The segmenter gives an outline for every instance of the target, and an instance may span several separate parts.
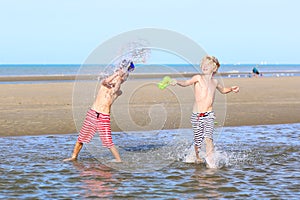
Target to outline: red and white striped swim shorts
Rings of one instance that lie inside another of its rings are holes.
[[[98,131],[101,140],[104,147],[111,148],[114,144],[112,141],[111,129],[110,124],[110,116],[109,114],[105,114],[99,113],[92,109],[90,109],[87,113],[78,137],[77,141],[81,143],[89,143],[93,137],[96,132]]]

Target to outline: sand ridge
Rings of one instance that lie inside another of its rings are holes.
[[[72,98],[74,82],[57,82],[21,84],[0,84],[0,100],[1,104],[0,113],[0,121],[1,127],[0,132],[0,136],[27,135],[54,134],[77,133],[72,110]],[[300,77],[266,77],[262,78],[227,78],[223,79],[225,86],[239,85],[241,91],[237,94],[231,93],[226,95],[226,111],[224,114],[225,122],[224,126],[233,126],[296,123],[300,123],[300,88],[299,90]],[[112,131],[120,131],[130,129],[120,122],[131,120],[136,124],[133,128],[151,128],[155,127],[155,122],[158,126],[157,129],[190,128],[189,117],[190,117],[193,100],[193,93],[191,88],[172,88],[162,91],[157,88],[155,83],[159,81],[161,77],[155,79],[135,79],[129,80],[122,86],[123,94],[114,104],[112,110]],[[163,116],[164,120],[160,120],[159,116]],[[128,112],[131,116],[128,120]],[[159,124],[162,121],[166,123]],[[86,108],[82,108],[84,112]]]

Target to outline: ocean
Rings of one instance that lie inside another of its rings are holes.
[[[190,151],[191,142],[186,142],[183,138],[192,134],[192,129],[164,130],[156,132],[162,140],[142,145],[134,149],[132,143],[149,135],[151,140],[153,132],[143,132],[141,136],[132,140],[133,136],[120,132],[113,133],[114,140],[123,158],[128,158],[132,156],[139,161],[132,164],[130,170],[128,166],[129,160],[124,159],[124,163],[120,164],[114,163],[104,163],[101,159],[94,156],[95,151],[101,151],[100,147],[93,150],[93,145],[84,147],[79,156],[79,160],[75,162],[61,162],[70,155],[76,138],[76,134],[62,135],[54,135],[7,137],[0,138],[1,145],[0,150],[0,199],[152,199],[246,199],[298,199],[300,195],[300,173],[299,168],[300,150],[300,124],[281,124],[275,125],[225,127],[215,140],[218,157],[218,168],[212,169],[206,168],[205,165],[186,162],[187,158],[191,160]],[[168,160],[170,161],[159,167],[158,163]],[[169,149],[161,154],[156,154],[163,149]],[[107,156],[107,160],[112,158]]]
[[[100,73],[110,68],[103,65],[97,65],[90,67],[78,64],[18,64],[12,65],[2,64],[0,67],[0,77],[13,76],[62,76],[71,75],[75,76],[79,73],[93,74],[94,73]],[[232,64],[223,64],[219,69],[219,73],[223,73],[225,77],[247,77],[251,75],[253,67],[255,67],[265,76],[300,76],[300,64],[279,64],[267,65],[245,64],[234,65]],[[138,64],[133,74],[146,73],[197,73],[199,69],[198,65],[174,64],[166,64],[144,65]]]

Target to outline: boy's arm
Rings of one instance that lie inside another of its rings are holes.
[[[235,93],[239,92],[239,87],[237,86],[233,86],[229,88],[225,87],[224,87],[219,83],[217,83],[217,88],[220,93],[225,94],[232,92],[236,92]]]
[[[176,85],[183,86],[181,87],[186,87],[192,85],[196,82],[197,82],[197,78],[198,77],[194,76],[190,79],[185,81],[178,81],[175,79],[172,80],[171,85],[175,86]]]
[[[108,77],[103,80],[102,83],[103,85],[109,88],[114,87],[114,83],[113,85],[112,82],[116,77],[120,76],[121,72],[120,71],[116,71],[115,73]]]
[[[117,81],[113,87],[115,87],[113,89],[113,93],[116,93],[120,91],[121,83],[121,79],[120,77],[118,81]]]

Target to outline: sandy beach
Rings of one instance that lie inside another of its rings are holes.
[[[72,102],[74,102],[73,95],[74,81],[67,82],[59,82],[20,84],[0,84],[0,101],[1,105],[0,114],[1,116],[0,121],[1,127],[0,132],[0,136],[34,135],[47,134],[55,134],[76,133],[85,114],[84,112],[88,109],[88,104],[84,103],[75,108],[81,112],[74,112],[78,116],[73,117],[73,111]],[[225,96],[216,95],[216,107],[217,122],[219,119],[219,125],[232,126],[273,124],[300,123],[300,88],[299,90],[300,77],[269,77],[267,78],[231,78],[223,79],[225,86],[237,85],[240,86],[240,92],[236,94],[232,93]],[[114,104],[112,110],[112,131],[117,131],[186,128],[190,128],[189,118],[191,113],[193,100],[192,88],[169,87],[167,90],[159,90],[156,86],[156,84],[160,79],[130,79],[122,86],[123,94]],[[80,102],[80,99],[85,97],[75,97],[76,102]],[[83,102],[90,101],[83,99]]]

